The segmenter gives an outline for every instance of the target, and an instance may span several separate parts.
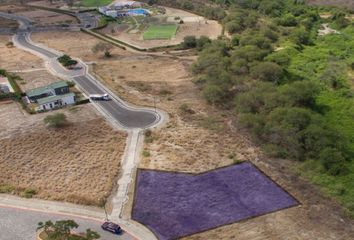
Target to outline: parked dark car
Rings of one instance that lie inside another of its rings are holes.
[[[104,222],[101,227],[104,230],[110,232],[114,234],[118,234],[116,235],[122,234],[123,231],[122,230],[120,226],[119,225],[112,222]]]

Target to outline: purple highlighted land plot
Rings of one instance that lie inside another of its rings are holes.
[[[139,170],[137,180],[136,190],[132,218],[151,229],[160,240],[171,240],[242,220],[297,205],[297,201],[249,162],[240,164],[197,175],[178,173],[147,170]]]

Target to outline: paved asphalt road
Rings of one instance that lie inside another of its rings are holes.
[[[128,128],[146,128],[152,125],[157,121],[159,116],[154,111],[148,110],[138,110],[127,108],[123,102],[117,98],[113,98],[113,100],[109,101],[105,101],[95,102],[101,107],[112,117],[120,123],[123,127]],[[29,34],[26,29],[19,31],[16,37],[19,44],[28,49],[30,49],[50,59],[57,58],[59,55],[53,52],[35,45],[29,43],[26,37]],[[91,79],[87,74],[81,74],[83,75],[74,77],[74,79],[87,94],[101,94],[105,92],[99,87],[95,80]],[[7,17],[11,17],[22,22],[22,18],[17,18],[17,16],[7,14]],[[63,69],[56,67],[57,72],[63,73]],[[73,74],[68,72],[68,77]],[[4,13],[0,13],[0,17],[1,15]]]
[[[131,111],[126,109],[123,104],[118,100],[113,101],[97,101],[96,103],[98,104],[111,114],[110,115],[120,122],[123,126],[130,128],[137,128],[150,125],[156,121],[156,115],[149,112],[135,111]],[[92,80],[91,80],[86,76],[80,76],[74,78],[77,83],[89,94],[102,94],[105,92],[95,85]]]
[[[102,240],[133,240],[134,238],[126,233],[120,236],[114,235],[108,232],[102,230],[100,226],[101,222],[62,215],[50,214],[38,212],[19,209],[7,208],[0,207],[0,240],[34,240],[36,236],[36,230],[38,222],[44,222],[50,220],[54,221],[59,220],[66,220],[70,219],[75,221],[80,225],[79,229],[75,232],[85,232],[87,228],[89,228],[99,233]]]

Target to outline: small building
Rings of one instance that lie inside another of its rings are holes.
[[[37,100],[43,98],[55,95],[60,95],[64,94],[69,93],[69,88],[68,84],[64,81],[59,81],[46,86],[33,89],[26,91],[26,95],[28,98],[30,102],[37,102]]]
[[[113,17],[114,18],[118,17],[118,11],[114,10],[107,10],[105,13],[106,16]]]
[[[33,108],[37,111],[44,111],[48,110],[55,109],[68,105],[75,104],[75,94],[70,92],[69,85],[64,81],[59,81],[51,84],[47,86],[33,89],[26,92],[26,96],[24,101],[28,104],[33,104]]]
[[[105,12],[111,9],[106,6],[102,6],[104,7],[99,7],[98,10],[100,13],[105,15],[107,13]]]
[[[15,92],[14,91],[11,85],[6,77],[1,77],[0,75],[0,93],[4,93],[6,94],[11,92]]]
[[[43,111],[55,109],[63,107],[63,106],[75,104],[75,94],[73,93],[65,93],[67,94],[60,95],[56,95],[43,98],[37,100],[38,108],[37,106],[37,111]]]
[[[119,1],[121,2],[116,2],[110,5],[112,7],[115,9],[120,9],[118,10],[125,8],[132,8],[141,7],[142,5],[142,3],[134,1]]]

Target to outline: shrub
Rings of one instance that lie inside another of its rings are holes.
[[[251,76],[255,78],[259,79],[263,81],[267,81],[272,82],[279,83],[283,75],[283,69],[278,64],[271,62],[262,62],[255,66],[256,67],[251,68]]]
[[[16,188],[11,185],[5,184],[0,184],[0,193],[10,193],[14,191],[15,189]]]
[[[36,190],[29,188],[27,189],[25,189],[20,195],[23,197],[28,198],[32,198],[34,194],[35,195],[36,194]]]
[[[293,31],[290,37],[293,42],[299,45],[308,45],[310,42],[310,33],[303,27],[299,28],[298,28]]]
[[[144,149],[143,152],[143,156],[146,157],[150,157],[151,156],[150,152],[146,149]]]
[[[187,103],[183,103],[179,108],[181,112],[190,114],[194,114],[195,112],[194,110],[190,108],[190,107]]]
[[[185,39],[184,40],[182,44],[182,47],[186,49],[191,48],[195,48],[197,45],[197,40],[195,36],[187,36],[183,38]]]
[[[54,128],[60,128],[66,126],[68,122],[67,123],[67,118],[65,114],[61,113],[57,113],[53,115],[48,115],[48,116],[44,118],[44,121],[49,127]]]
[[[77,61],[72,59],[71,57],[67,55],[62,55],[64,56],[59,57],[58,60],[64,67],[69,67],[77,64],[78,63]]]
[[[319,158],[322,164],[329,174],[334,175],[344,174],[347,170],[346,166],[345,165],[345,159],[341,153],[341,152],[334,148],[326,148],[321,151]]]

